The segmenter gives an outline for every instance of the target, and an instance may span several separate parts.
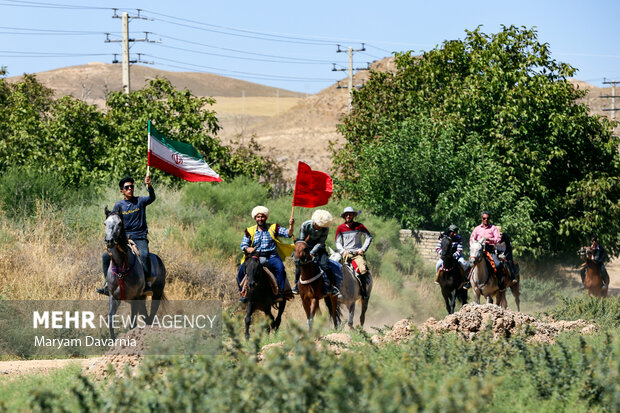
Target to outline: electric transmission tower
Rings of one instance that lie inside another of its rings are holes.
[[[620,110],[620,108],[616,108],[615,105],[615,99],[620,97],[615,95],[615,90],[616,84],[620,83],[620,81],[613,80],[609,81],[608,81],[604,79],[603,84],[611,84],[612,90],[612,91],[611,95],[602,95],[599,97],[604,98],[611,98],[611,108],[604,108],[601,110],[606,111],[610,111],[611,113],[611,119],[614,120],[615,118],[615,111]]]
[[[337,88],[348,88],[349,92],[348,103],[348,111],[350,114],[352,107],[352,96],[354,85],[353,87],[353,71],[366,70],[371,70],[368,62],[367,67],[363,68],[353,68],[353,53],[358,52],[365,51],[365,45],[366,44],[362,43],[362,49],[354,49],[350,47],[346,50],[341,49],[339,44],[337,47],[337,53],[343,53],[347,52],[349,61],[348,68],[336,68],[335,62],[333,65],[332,71],[348,71],[348,86],[341,86],[339,82]],[[354,87],[358,88],[362,86],[361,85],[357,85]]]
[[[133,16],[129,16],[128,12],[123,12],[120,16],[116,13],[118,9],[115,8],[112,18],[118,18],[122,19],[122,28],[123,36],[122,40],[111,40],[109,37],[110,33],[106,33],[106,43],[122,43],[123,52],[122,53],[122,89],[126,94],[130,94],[130,63],[140,63],[153,64],[153,62],[141,61],[141,54],[138,54],[138,59],[134,60],[130,60],[129,49],[129,42],[143,42],[156,43],[148,38],[148,32],[144,32],[146,37],[139,39],[129,38],[129,19],[136,19],[149,20],[149,19],[140,15],[141,9],[137,9],[137,15]],[[113,63],[118,63],[115,53]]]

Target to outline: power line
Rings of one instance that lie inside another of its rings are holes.
[[[325,62],[311,62],[297,61],[281,60],[265,59],[248,57],[236,56],[214,53],[197,50],[158,44],[159,47],[182,51],[198,54],[205,55],[236,59],[242,60],[255,61],[290,64],[302,64],[306,65],[311,64],[318,64],[322,65],[327,63]]]
[[[49,3],[41,2],[30,1],[8,0],[2,0],[5,2],[9,2],[8,4],[4,3],[0,3],[2,5],[19,7],[42,8],[65,9],[86,10],[109,10],[109,7],[83,6],[70,5],[64,4]]]
[[[13,30],[17,30],[20,32],[0,32],[4,34],[17,34],[24,35],[22,34],[49,35],[101,35],[103,32],[93,31],[64,30],[47,29],[25,28],[0,26],[0,29]]]
[[[299,61],[297,62],[306,63],[328,64],[332,61],[324,60],[309,59],[303,58],[282,56],[259,53],[244,50],[225,48],[208,44],[193,41],[189,40],[181,39],[156,33],[151,33],[154,35],[162,37],[160,38],[168,39],[202,46],[210,48],[238,53],[248,54],[258,56]]]
[[[195,67],[203,69],[222,71],[227,73],[231,73],[247,75],[252,76],[259,76],[265,78],[273,80],[286,80],[284,79],[299,81],[312,81],[333,82],[333,79],[323,78],[309,78],[297,77],[281,75],[274,75],[230,70],[215,67],[200,65],[178,61],[173,59],[169,59],[148,54],[143,54],[152,58],[183,65]]]

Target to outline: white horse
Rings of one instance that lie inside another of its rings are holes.
[[[341,254],[329,248],[330,255],[330,259],[339,263],[342,264],[343,280],[340,290],[342,297],[338,299],[338,304],[346,306],[349,312],[348,322],[347,323],[350,328],[353,328],[356,302],[361,299],[361,305],[360,324],[362,327],[365,321],[365,316],[368,306],[369,298],[365,299],[361,298],[361,291],[360,280],[355,276],[353,268],[348,264],[343,264]],[[370,296],[372,290],[373,282],[370,270],[367,276],[367,295]]]
[[[470,245],[470,257],[471,269],[469,279],[473,289],[476,303],[480,305],[480,296],[483,295],[487,298],[487,303],[493,303],[493,297],[497,297],[497,304],[504,308],[507,308],[507,304],[505,290],[501,291],[499,287],[497,278],[492,276],[488,270],[484,249],[487,240],[483,237],[482,241],[473,241]]]

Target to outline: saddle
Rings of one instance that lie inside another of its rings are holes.
[[[262,269],[267,275],[267,279],[271,288],[272,292],[274,296],[278,295],[279,289],[275,275],[266,267],[262,265]],[[290,294],[286,294],[287,292],[292,291],[290,284],[287,278],[285,278],[284,297],[286,300],[290,300],[292,298]],[[241,288],[242,286],[241,294],[243,297],[247,297],[247,278],[245,275],[241,282]]]

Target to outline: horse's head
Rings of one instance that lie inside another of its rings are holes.
[[[104,210],[106,215],[106,218],[104,222],[105,228],[105,240],[107,248],[111,248],[118,244],[118,243],[126,240],[122,215],[118,210],[109,211],[106,206]]]
[[[451,259],[452,255],[451,253],[452,249],[452,241],[449,236],[444,236],[441,241],[440,245],[441,247],[441,251],[440,256],[445,263],[446,259]]]
[[[262,270],[262,266],[259,259],[255,256],[247,255],[245,262],[245,274],[247,281],[248,292],[254,289],[259,281],[259,278]]]
[[[294,259],[295,265],[301,265],[306,263],[310,261],[310,254],[309,247],[307,242],[311,236],[307,236],[305,240],[297,239],[295,240]]]
[[[470,261],[472,266],[478,263],[482,258],[483,257],[482,252],[484,250],[484,246],[486,242],[486,241],[485,237],[480,241],[473,241],[470,245]]]
[[[341,262],[342,258],[342,256],[339,252],[335,251],[330,247],[328,247],[329,257],[330,260],[337,262]]]

